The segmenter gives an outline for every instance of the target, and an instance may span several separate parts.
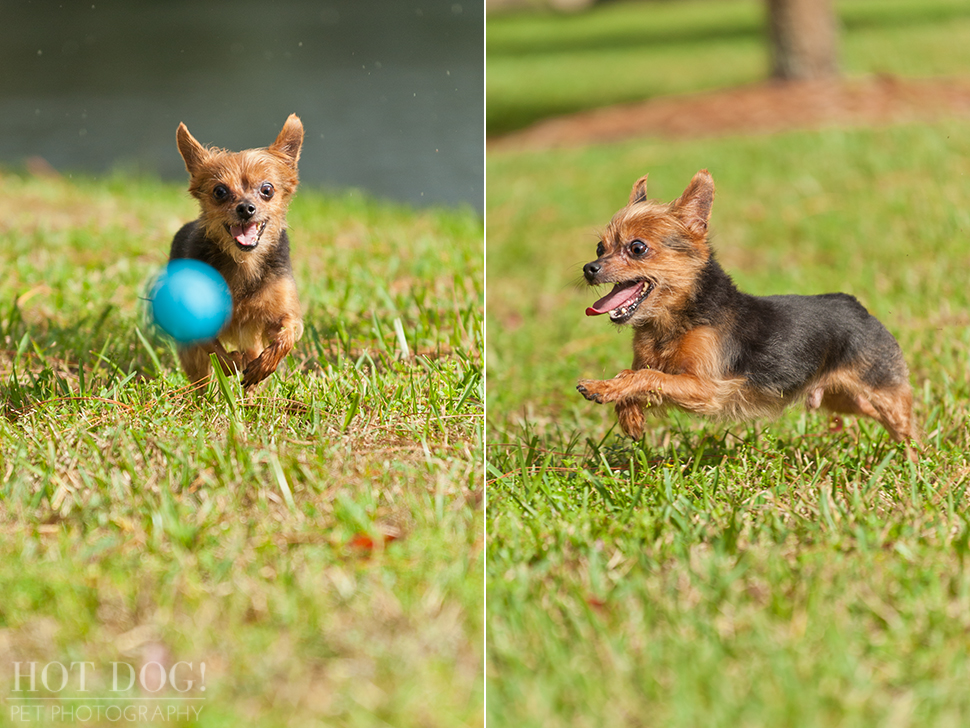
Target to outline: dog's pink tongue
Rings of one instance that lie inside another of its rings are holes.
[[[244,226],[234,225],[230,226],[230,232],[233,238],[241,245],[247,247],[251,247],[255,245],[257,241],[258,223],[250,223]]]
[[[612,290],[605,296],[586,309],[586,316],[600,315],[622,306],[634,300],[640,293],[643,286],[642,282],[627,284],[616,284]]]

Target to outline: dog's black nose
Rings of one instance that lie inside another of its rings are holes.
[[[602,267],[599,262],[595,261],[587,264],[583,267],[584,276],[589,283],[593,283],[596,276],[600,271]]]
[[[255,214],[256,210],[256,206],[252,202],[244,201],[237,205],[236,212],[240,219],[247,220]]]

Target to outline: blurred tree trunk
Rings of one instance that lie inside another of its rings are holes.
[[[767,0],[769,44],[771,51],[773,77],[782,80],[808,80],[838,77],[838,26],[832,0]]]

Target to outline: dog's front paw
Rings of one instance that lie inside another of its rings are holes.
[[[592,384],[592,380],[581,380],[577,385],[577,389],[587,400],[601,403],[598,394],[592,391],[587,387],[587,383]]]
[[[269,368],[262,355],[248,363],[243,371],[242,382],[244,388],[247,389],[254,386],[271,375],[276,368]]]
[[[592,380],[580,380],[577,385],[577,389],[587,400],[602,404],[611,401],[608,381]]]

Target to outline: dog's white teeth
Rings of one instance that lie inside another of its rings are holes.
[[[625,305],[612,310],[609,313],[611,320],[621,320],[634,312],[652,290],[652,286],[649,287],[645,288],[644,292],[635,300]]]

